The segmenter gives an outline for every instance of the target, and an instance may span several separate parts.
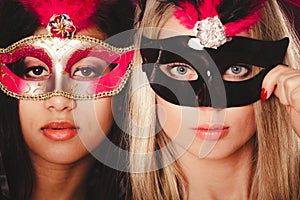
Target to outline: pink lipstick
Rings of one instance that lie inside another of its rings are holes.
[[[78,127],[73,124],[75,123],[67,122],[50,122],[42,127],[41,129],[43,134],[48,138],[52,140],[62,141],[70,139],[74,137],[79,129]]]
[[[212,124],[205,124],[200,126],[196,128],[194,128],[192,129],[196,135],[198,137],[202,139],[209,140],[216,140],[220,139],[224,137],[228,134],[229,130],[229,127],[227,126],[215,124],[211,125]]]

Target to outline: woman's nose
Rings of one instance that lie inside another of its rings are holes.
[[[69,111],[73,110],[76,106],[76,102],[75,101],[65,97],[61,96],[55,96],[48,99],[44,100],[45,101],[45,105],[46,109],[47,109],[51,111],[55,111],[60,112],[65,111]]]

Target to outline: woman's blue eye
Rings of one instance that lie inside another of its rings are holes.
[[[243,68],[240,66],[234,66],[230,68],[233,74],[240,74],[242,72]]]
[[[249,79],[253,77],[253,75],[252,70],[254,66],[245,64],[236,64],[238,65],[231,66],[227,69],[223,75],[223,79],[227,81],[241,81]]]
[[[198,79],[198,75],[194,68],[184,63],[169,63],[167,64],[161,64],[160,67],[161,71],[171,78],[178,80],[182,80],[189,81],[196,80]]]
[[[181,66],[179,66],[175,68],[179,74],[183,75],[187,73],[188,71],[187,67]]]

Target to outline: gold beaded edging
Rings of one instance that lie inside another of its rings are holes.
[[[127,68],[123,78],[121,82],[117,88],[111,91],[102,92],[97,94],[91,95],[74,95],[70,93],[64,91],[60,91],[56,90],[52,92],[44,94],[40,94],[35,96],[25,96],[9,91],[5,85],[3,85],[0,81],[0,89],[7,95],[20,100],[34,100],[38,101],[39,100],[43,100],[56,96],[61,96],[74,100],[95,100],[103,97],[107,97],[115,95],[119,93],[124,87],[128,79],[133,67],[133,63],[131,62],[130,62]]]
[[[132,45],[127,47],[121,48],[113,46],[99,39],[88,36],[82,35],[77,35],[69,39],[63,39],[66,40],[72,40],[76,39],[84,42],[88,42],[101,45],[101,46],[106,48],[115,53],[119,53],[117,54],[124,53],[134,50],[134,46]],[[6,48],[0,48],[0,53],[8,53],[16,49],[16,48],[25,44],[31,44],[39,40],[55,38],[54,36],[50,35],[36,35],[34,36],[30,36],[20,40],[19,41],[14,43]]]

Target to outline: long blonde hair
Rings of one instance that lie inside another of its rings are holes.
[[[141,69],[141,58],[137,51],[135,59],[135,70],[131,77],[131,90],[129,103],[130,113],[129,117],[130,121],[127,131],[131,136],[128,141],[128,147],[133,156],[130,159],[130,179],[132,199],[142,200],[151,199],[160,200],[175,199],[188,199],[188,184],[186,179],[180,168],[180,165],[175,161],[171,164],[160,168],[165,157],[169,158],[173,156],[174,152],[172,148],[162,154],[150,154],[168,145],[169,140],[162,130],[156,134],[157,128],[157,123],[155,109],[155,95],[149,85],[140,87],[141,83],[146,81]],[[292,130],[285,107],[280,104],[276,97],[271,97],[269,100],[263,103],[259,101],[254,104],[256,122],[257,126],[256,139],[256,145],[253,160],[253,173],[252,184],[249,189],[250,193],[250,199],[268,200],[277,199],[296,200],[300,200],[300,140]],[[264,14],[262,18],[250,32],[251,37],[259,39],[274,40],[280,39],[283,37],[290,37],[290,43],[285,60],[285,63],[291,67],[295,68],[299,65],[300,57],[299,51],[300,46],[295,34],[283,12],[280,8],[275,0],[269,0],[264,9]],[[156,0],[147,0],[142,20],[135,23],[138,28],[153,27],[162,27],[166,20],[171,16],[174,4]],[[142,33],[153,39],[158,37],[158,32],[154,31],[150,31]],[[137,48],[139,45],[139,37],[138,36],[136,42]],[[134,156],[137,155],[145,155],[148,153],[153,156]],[[152,166],[157,166],[158,170],[153,170]],[[139,17],[140,13],[138,10],[137,15]]]

